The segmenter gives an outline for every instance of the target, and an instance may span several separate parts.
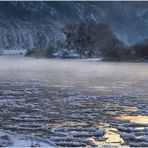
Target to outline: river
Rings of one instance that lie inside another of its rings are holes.
[[[0,56],[0,121],[1,129],[11,131],[22,134],[33,135],[48,139],[59,146],[106,146],[119,146],[123,145],[130,146],[148,146],[148,64],[143,62],[139,63],[130,62],[101,62],[96,60],[68,59],[40,59],[18,56]]]

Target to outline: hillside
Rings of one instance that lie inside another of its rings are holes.
[[[73,24],[92,19],[100,24],[102,22],[110,26],[116,36],[127,45],[132,45],[143,40],[148,37],[148,28],[147,30],[148,22],[148,2],[70,2],[47,2],[0,2],[0,49],[30,49],[35,48],[46,49],[52,46],[56,46],[58,42],[65,41],[65,36],[62,31],[62,29],[65,25],[70,23]]]

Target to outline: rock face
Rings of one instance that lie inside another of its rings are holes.
[[[63,26],[68,23],[77,23],[88,19],[92,19],[97,22],[102,22],[110,26],[119,39],[123,41],[128,45],[135,44],[133,43],[139,42],[148,37],[147,24],[148,26],[148,12],[147,8],[148,6],[148,2],[52,2],[0,2],[0,49],[26,49],[35,48],[46,49],[57,44],[60,41],[65,40],[65,37],[62,31]]]

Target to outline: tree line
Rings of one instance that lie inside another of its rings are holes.
[[[82,57],[86,57],[103,56],[105,59],[110,60],[130,60],[139,59],[141,58],[148,59],[148,40],[146,40],[142,42],[129,47],[127,46],[114,35],[112,31],[108,26],[101,23],[97,23],[93,21],[86,21],[88,22],[83,22],[79,24],[70,24],[66,25],[64,31],[66,38],[66,48],[70,50],[72,49],[76,49],[76,50],[80,55]]]

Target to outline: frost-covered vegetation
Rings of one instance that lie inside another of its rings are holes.
[[[148,41],[146,40],[142,42],[136,44],[132,46],[126,46],[123,42],[119,40],[110,27],[106,25],[101,23],[97,23],[93,20],[87,20],[87,21],[76,24],[67,24],[62,30],[65,35],[65,40],[61,42],[57,42],[57,45],[50,47],[46,49],[29,49],[26,55],[29,56],[41,57],[45,57],[52,58],[50,57],[69,58],[92,58],[101,57],[105,60],[132,60],[147,59],[148,57]]]
[[[57,41],[63,40],[63,34],[60,29],[62,27],[69,23],[79,23],[88,20],[92,19],[99,23],[103,23],[109,26],[121,41],[122,41],[128,45],[132,45],[143,40],[148,37],[148,31],[147,26],[148,14],[147,16],[148,10],[146,9],[148,6],[148,2],[138,1],[140,2],[112,2],[90,1],[86,2],[70,1],[63,2],[43,1],[38,2],[18,1],[0,2],[0,38],[0,48],[9,49],[15,48],[36,49],[47,49],[50,45],[55,45]]]
[[[147,11],[146,7],[148,6],[148,2],[133,2],[135,3],[127,2],[68,2],[0,2],[0,30],[1,34],[0,35],[0,49],[5,50],[21,50],[19,49],[28,50],[28,54],[27,55],[39,57],[51,57],[72,58],[103,57],[107,60],[129,60],[142,59],[147,58],[145,49],[141,49],[146,44],[142,45],[144,39],[148,38],[147,23]],[[137,43],[141,43],[137,45]]]
[[[75,25],[76,24],[71,25],[67,25],[65,28],[66,41],[68,50],[69,49],[76,49],[78,53],[79,53],[81,57],[99,57],[101,56],[116,59],[122,59],[123,57],[126,58],[128,54],[128,52],[126,48],[122,42],[118,40],[116,36],[113,33],[111,29],[107,26],[103,24],[97,23],[94,21],[86,21],[88,22],[83,22],[79,24]]]
[[[88,21],[75,25],[77,24],[68,25],[65,27],[65,31],[67,47],[69,49],[76,49],[78,53],[79,53],[81,57],[97,57],[102,56],[104,59],[109,60],[134,60],[144,58],[142,59],[147,59],[148,57],[148,39],[143,42],[136,44],[132,46],[127,46],[117,38],[109,27],[103,24],[96,23],[95,21]]]

